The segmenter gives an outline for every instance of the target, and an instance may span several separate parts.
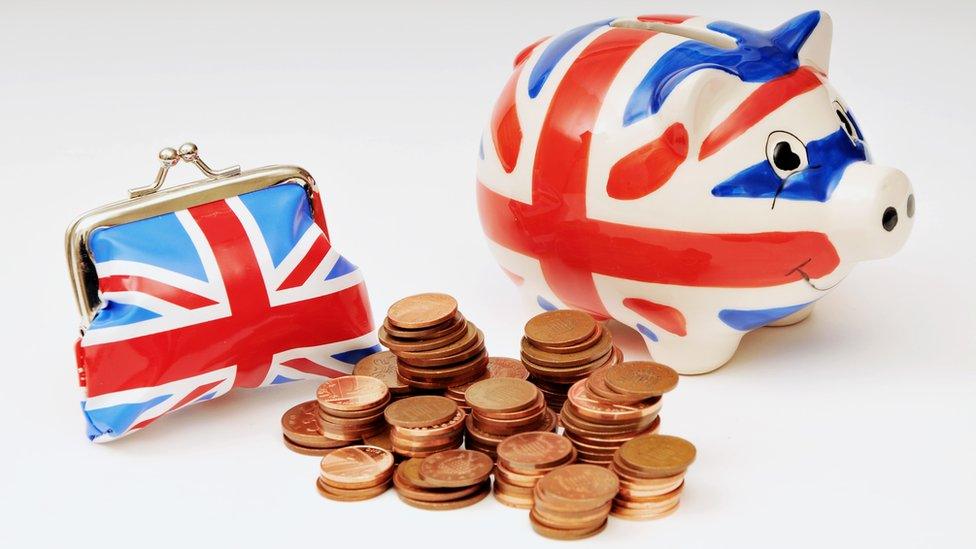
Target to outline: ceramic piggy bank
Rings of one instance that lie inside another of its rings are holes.
[[[744,333],[763,326],[796,322],[808,315],[814,303],[848,274],[857,261],[888,256],[903,245],[912,227],[915,205],[910,182],[901,171],[872,163],[863,134],[849,106],[827,80],[832,22],[824,12],[809,12],[767,31],[701,17],[645,16],[598,21],[537,42],[520,52],[482,138],[477,187],[479,214],[491,248],[504,270],[543,308],[579,308],[599,318],[613,318],[643,333],[652,357],[686,374],[709,372],[730,359]]]

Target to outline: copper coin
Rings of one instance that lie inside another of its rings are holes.
[[[447,488],[458,488],[477,484],[488,478],[493,468],[493,461],[486,454],[477,451],[458,449],[438,453],[426,458],[422,464],[419,471],[421,477],[433,486]]]
[[[444,423],[456,416],[458,412],[457,404],[446,397],[431,395],[424,395],[405,398],[393,403],[387,407],[384,413],[387,423],[399,427],[411,428],[428,427]]]
[[[601,338],[603,334],[603,328],[598,325],[596,330],[585,340],[579,343],[572,345],[559,347],[546,345],[533,342],[533,346],[544,351],[557,354],[567,354],[581,352],[594,346]]]
[[[360,445],[338,449],[323,458],[320,464],[321,476],[331,484],[341,486],[375,482],[392,472],[393,464],[393,454],[379,447]]]
[[[571,512],[551,507],[545,500],[536,500],[533,507],[533,515],[541,523],[549,527],[575,530],[595,527],[606,519],[612,507],[612,502],[607,502],[595,508],[584,510],[575,510]]]
[[[618,404],[598,399],[586,390],[586,381],[582,380],[575,383],[568,391],[567,398],[575,407],[575,411],[584,417],[598,421],[621,422],[636,420],[655,414],[659,411],[662,403],[659,397],[633,404]]]
[[[575,366],[591,362],[596,358],[612,351],[613,347],[610,332],[605,330],[598,341],[593,347],[574,353],[561,354],[548,352],[533,346],[527,338],[523,338],[521,344],[521,352],[535,362],[542,365],[557,368],[561,366],[566,367]]]
[[[606,366],[593,371],[586,379],[586,389],[596,397],[605,400],[615,403],[624,404],[634,404],[646,399],[648,397],[638,396],[630,396],[615,392],[610,387],[606,385],[605,378],[611,366]]]
[[[504,357],[489,357],[488,372],[490,377],[494,378],[499,377],[527,379],[529,374],[520,360]]]
[[[623,362],[608,369],[605,378],[606,385],[615,392],[630,396],[643,397],[659,396],[674,389],[678,382],[678,375],[676,371],[664,365],[653,362]]]
[[[573,345],[586,340],[597,330],[597,323],[589,314],[574,310],[557,310],[540,314],[532,318],[525,324],[524,331],[526,337],[534,343],[557,347]]]
[[[688,441],[679,437],[666,435],[650,435],[636,438],[622,445],[619,451],[619,459],[628,471],[638,471],[642,477],[652,478],[669,477],[685,471],[693,462],[696,456],[696,447]]]
[[[618,476],[605,468],[583,464],[572,464],[555,469],[544,476],[536,485],[537,495],[554,506],[570,510],[579,509],[588,509],[604,504],[616,495],[619,488]]]
[[[550,539],[563,540],[575,540],[588,538],[600,533],[605,529],[607,522],[605,521],[595,528],[578,530],[566,530],[548,527],[542,524],[530,513],[530,520],[534,531],[539,534]]]
[[[571,383],[575,381],[586,377],[596,370],[605,366],[609,366],[612,362],[612,351],[607,351],[601,355],[594,357],[592,361],[572,366],[561,366],[553,367],[537,363],[524,353],[522,353],[523,365],[534,375],[555,381]]]
[[[458,409],[453,416],[448,421],[424,427],[400,427],[394,426],[390,432],[394,434],[398,437],[421,441],[439,437],[452,436],[463,431],[466,414]]]
[[[324,456],[334,451],[334,448],[321,448],[309,447],[298,444],[291,441],[286,437],[283,437],[283,442],[286,448],[296,453],[309,456],[314,456],[319,457]],[[336,441],[343,446],[349,444],[348,442]]]
[[[549,432],[534,431],[516,434],[506,438],[498,445],[497,450],[499,461],[509,467],[521,470],[535,470],[544,469],[564,462],[573,453],[573,446],[569,440],[562,436]]]
[[[336,501],[348,502],[368,500],[380,495],[389,489],[389,483],[385,483],[375,487],[361,490],[346,490],[330,487],[324,483],[319,478],[316,483],[319,494],[328,499]]]
[[[378,447],[390,452],[394,451],[390,437],[390,427],[388,426],[378,433],[363,437],[363,441],[368,445]]]
[[[435,379],[419,377],[409,378],[407,380],[411,387],[418,389],[431,390],[442,390],[450,386],[468,382],[480,377],[485,373],[484,362],[477,362],[472,366],[463,368],[467,370],[464,374],[449,378],[442,378]]]
[[[477,484],[471,486],[459,488],[438,488],[431,485],[420,477],[420,468],[425,458],[412,458],[405,461],[398,466],[393,478],[394,484],[399,492],[409,498],[422,501],[433,502],[450,501],[468,496],[480,490],[481,486]]]
[[[493,412],[507,412],[529,407],[536,401],[539,391],[533,384],[527,381],[515,378],[491,378],[476,383],[470,386],[464,394],[468,405],[475,409]]]
[[[531,509],[534,501],[533,496],[524,496],[507,492],[504,488],[501,488],[497,480],[494,485],[493,495],[498,502],[509,507],[520,509]]]
[[[388,335],[398,339],[414,340],[435,339],[442,337],[459,329],[467,321],[461,313],[457,312],[453,317],[446,321],[428,328],[411,330],[399,328],[390,323],[389,318],[385,319],[382,325]]]
[[[402,299],[390,306],[387,317],[394,326],[406,329],[421,329],[437,325],[453,317],[457,311],[458,305],[455,299],[449,295],[438,293],[422,293]]]
[[[476,485],[476,491],[469,495],[452,500],[435,502],[431,501],[424,501],[413,499],[406,497],[403,493],[398,491],[398,495],[403,502],[414,507],[427,510],[451,510],[465,507],[476,504],[485,498],[491,491],[491,485],[490,480],[486,480],[482,484]]]
[[[396,356],[391,351],[382,351],[368,356],[360,360],[353,369],[353,375],[373,377],[385,383],[389,390],[394,393],[403,393],[409,391],[409,386],[398,379],[396,366],[397,362]]]
[[[280,420],[285,438],[297,445],[314,448],[328,448],[341,446],[345,443],[324,437],[319,429],[318,418],[318,405],[316,401],[309,401],[294,406],[285,412]]]
[[[481,409],[471,411],[477,415],[479,419],[491,421],[497,421],[502,423],[515,425],[526,419],[536,415],[545,407],[545,401],[543,393],[537,390],[537,395],[535,401],[529,406],[525,408],[508,412],[487,412]]]
[[[484,347],[473,349],[477,351],[473,355],[463,358],[458,362],[435,366],[419,366],[407,362],[401,359],[398,360],[398,374],[408,381],[415,378],[437,380],[455,378],[460,375],[475,369],[484,372],[487,364],[487,354]]]
[[[535,472],[523,474],[513,471],[505,466],[501,460],[496,465],[493,473],[495,476],[496,483],[500,481],[504,482],[510,485],[526,489],[533,489],[536,483],[549,470],[543,470]]]
[[[354,411],[372,407],[391,397],[385,383],[373,377],[348,375],[328,380],[318,387],[316,395],[317,400],[320,406],[326,409],[333,409],[341,411]]]
[[[617,518],[634,521],[641,521],[654,520],[666,517],[672,514],[678,509],[680,500],[671,507],[660,511],[649,511],[626,509],[615,507],[611,510],[611,515]]]
[[[378,338],[380,342],[394,352],[417,352],[428,351],[440,348],[455,342],[465,337],[468,333],[468,327],[474,325],[468,322],[441,337],[435,339],[415,340],[408,340],[391,338],[383,326],[378,331]]]
[[[472,349],[484,344],[484,334],[473,324],[469,322],[462,337],[457,340],[436,348],[419,351],[397,350],[400,358],[417,363],[419,366],[428,364],[432,366],[438,365],[445,360],[450,363],[452,357],[461,356],[466,353],[470,353]]]

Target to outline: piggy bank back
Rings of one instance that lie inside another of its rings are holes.
[[[913,224],[914,195],[903,172],[872,164],[859,123],[827,79],[832,22],[824,12],[809,12],[768,31],[700,17],[646,16],[610,19],[585,25],[532,44],[516,56],[513,72],[497,102],[481,141],[477,191],[479,214],[492,251],[506,273],[543,309],[578,308],[601,319],[614,318],[642,333],[652,356],[684,373],[707,373],[728,361],[745,332],[764,326],[798,321],[862,259],[885,257],[902,246]]]

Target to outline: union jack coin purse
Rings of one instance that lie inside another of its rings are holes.
[[[332,377],[348,373],[359,359],[378,351],[366,289],[360,270],[337,252],[330,241],[318,188],[310,174],[296,166],[272,166],[242,172],[238,166],[215,171],[200,159],[196,146],[189,142],[178,149],[164,149],[159,156],[162,164],[152,185],[129,190],[130,198],[83,214],[66,231],[66,247],[70,276],[82,321],[75,349],[88,437],[96,443],[113,440],[143,428],[170,412],[224,395],[234,387],[261,387],[309,378]],[[181,161],[196,165],[207,177],[192,183],[161,189],[168,170]]]

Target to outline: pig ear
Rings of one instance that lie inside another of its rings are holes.
[[[800,64],[811,66],[824,74],[828,74],[830,50],[832,37],[832,21],[828,14],[822,11],[812,11],[800,15],[788,21],[773,31],[773,40],[784,50],[795,54]]]

